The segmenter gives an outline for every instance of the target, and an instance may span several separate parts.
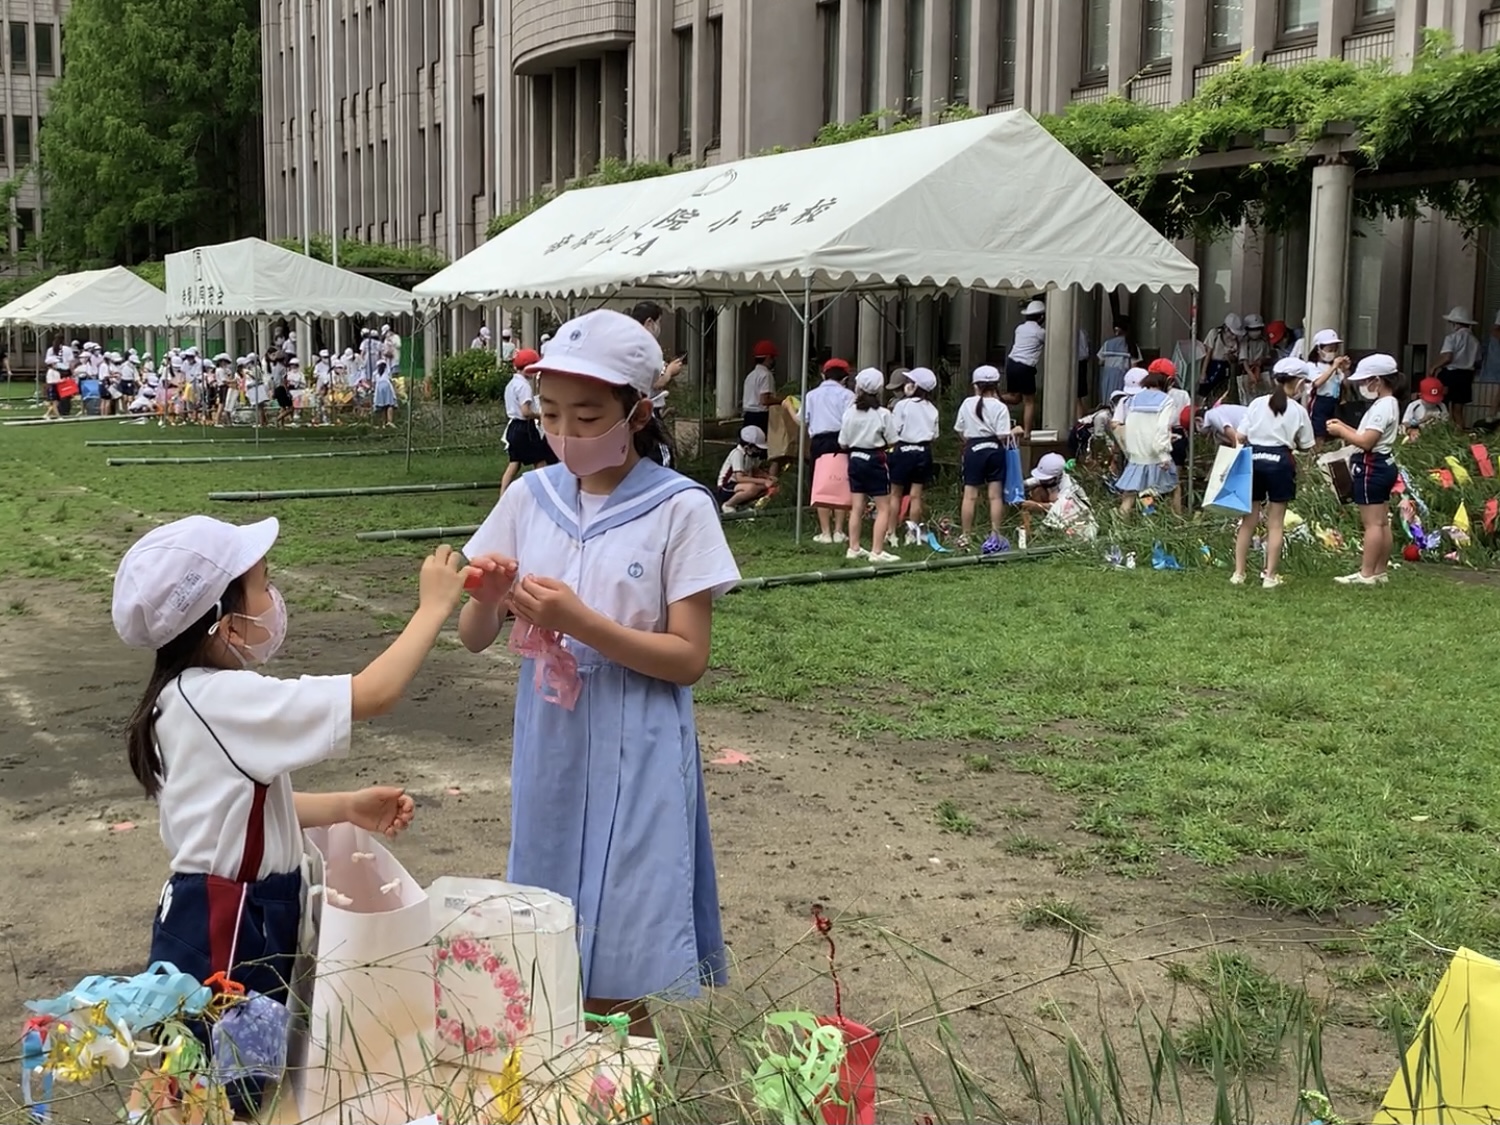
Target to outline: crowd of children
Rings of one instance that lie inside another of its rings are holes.
[[[337,357],[322,349],[306,368],[299,356],[295,331],[279,333],[264,355],[251,354],[235,358],[226,353],[205,357],[196,346],[169,349],[157,361],[130,348],[125,354],[104,351],[98,343],[54,338],[44,355],[47,418],[74,416],[75,403],[81,416],[129,415],[156,419],[160,425],[197,424],[223,426],[242,421],[261,426],[331,425],[348,418],[369,417],[386,426],[394,426],[402,341],[387,324],[379,330],[363,329],[359,348],[350,347]]]

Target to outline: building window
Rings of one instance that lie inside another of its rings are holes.
[[[55,73],[55,63],[53,45],[53,28],[51,24],[37,23],[34,28],[35,50],[35,72],[40,75],[51,75]]]
[[[1318,24],[1318,0],[1281,0],[1281,20],[1280,31],[1283,36],[1298,36],[1315,32]]]
[[[881,68],[881,0],[864,0],[862,7],[861,80],[861,112],[865,114],[876,112],[881,108],[880,74]]]
[[[1362,20],[1383,20],[1393,16],[1395,9],[1395,0],[1361,0],[1359,15]]]
[[[30,69],[29,61],[30,57],[29,46],[30,30],[27,23],[12,21],[9,25],[10,51],[10,64],[13,73],[28,73]]]
[[[1082,71],[1085,78],[1100,79],[1107,75],[1110,22],[1110,0],[1084,0],[1083,54]]]
[[[31,122],[29,117],[15,115],[12,119],[13,144],[12,149],[15,167],[29,165],[32,157],[31,130]]]
[[[1164,63],[1170,60],[1173,44],[1173,15],[1175,0],[1146,0],[1143,15],[1143,61],[1148,64]]]
[[[950,62],[949,103],[956,105],[968,105],[971,94],[971,0],[951,0],[950,19]]]
[[[1208,20],[1208,38],[1207,47],[1210,54],[1233,51],[1238,48],[1242,40],[1243,12],[1243,0],[1210,0]]]
[[[717,147],[721,142],[722,131],[724,75],[723,68],[723,17],[715,17],[707,21],[709,57],[710,95],[709,147]]]
[[[17,235],[14,248],[14,252],[18,254],[24,251],[32,241],[36,228],[35,209],[25,208],[17,208],[16,213],[16,225]]]
[[[678,153],[690,154],[692,150],[693,104],[693,45],[691,28],[675,32],[678,70],[678,98],[679,126],[677,148]]]
[[[999,56],[996,74],[997,87],[995,100],[998,105],[1015,101],[1015,85],[1017,62],[1017,0],[998,0],[999,32]]]
[[[905,91],[905,112],[910,115],[922,112],[925,62],[925,30],[926,0],[907,0],[906,12],[905,69],[906,80]]]
[[[841,56],[839,47],[840,25],[840,11],[838,3],[821,3],[817,11],[822,37],[822,122],[827,125],[838,118],[838,91],[841,68]]]

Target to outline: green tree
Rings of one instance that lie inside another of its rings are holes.
[[[44,245],[49,258],[71,267],[156,258],[175,249],[256,233],[262,228],[259,5],[255,0],[74,0],[65,20],[64,72],[51,91],[49,112],[39,137],[46,210]]]

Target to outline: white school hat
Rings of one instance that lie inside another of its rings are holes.
[[[279,523],[274,517],[246,526],[236,525],[196,514],[153,529],[128,549],[114,577],[112,617],[118,635],[127,646],[158,651],[215,608],[232,582],[246,573],[271,550],[279,534]]]
[[[855,388],[857,392],[877,394],[885,387],[885,377],[877,368],[866,368],[858,373],[855,379]]]
[[[1045,314],[1046,308],[1044,301],[1034,299],[1027,304],[1023,309],[1022,313],[1023,317],[1028,317]]]
[[[937,383],[937,377],[929,368],[919,367],[907,373],[906,378],[923,391],[930,392],[936,389]]]
[[[1137,366],[1128,369],[1124,377],[1123,394],[1129,396],[1140,392],[1149,373],[1146,369]]]
[[[573,319],[561,326],[539,362],[531,369],[544,373],[568,374],[600,381],[610,385],[631,387],[645,398],[652,393],[655,381],[664,366],[662,350],[655,336],[631,317],[613,310],[598,309]]]
[[[1380,353],[1375,353],[1360,360],[1353,373],[1348,377],[1350,382],[1358,382],[1377,377],[1388,378],[1398,373],[1400,367],[1392,356]]]
[[[1245,329],[1250,330],[1259,330],[1265,328],[1265,322],[1261,315],[1257,313],[1249,313],[1244,316],[1243,321]]]
[[[511,329],[507,327],[502,330],[501,334],[503,339],[507,339],[511,338],[512,333]]]
[[[740,442],[762,448],[767,446],[767,435],[760,427],[752,426],[745,426],[740,432]]]
[[[1343,342],[1335,329],[1325,328],[1315,333],[1311,341],[1313,348],[1320,348],[1326,346],[1335,346]]]
[[[1032,473],[1025,482],[1026,487],[1030,487],[1046,482],[1053,482],[1059,480],[1066,471],[1067,465],[1066,459],[1062,455],[1055,453],[1049,453],[1040,458]]]
[[[1445,320],[1452,323],[1471,326],[1477,323],[1470,315],[1468,309],[1462,306],[1456,306],[1445,316]]]
[[[981,365],[974,370],[971,381],[975,384],[998,384],[1002,379],[999,371],[994,365]]]
[[[1309,378],[1306,361],[1294,356],[1288,356],[1277,361],[1273,368],[1273,374],[1278,377],[1284,377],[1295,376],[1301,378]]]

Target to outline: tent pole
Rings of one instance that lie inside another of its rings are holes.
[[[804,289],[801,315],[802,325],[802,338],[800,388],[801,403],[805,405],[808,387],[811,340],[810,306],[811,300],[811,275],[804,278]],[[797,507],[794,537],[794,543],[800,546],[802,539],[806,468],[806,426],[799,421],[798,431]]]

